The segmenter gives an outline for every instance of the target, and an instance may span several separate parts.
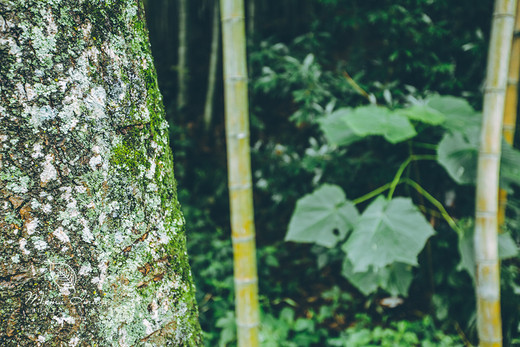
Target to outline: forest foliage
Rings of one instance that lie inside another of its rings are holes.
[[[262,327],[260,332],[263,346],[466,346],[476,341],[473,254],[474,198],[482,90],[493,2],[409,0],[385,1],[288,0],[283,2],[257,1],[247,20],[254,19],[254,32],[250,34],[249,59],[252,154]],[[217,79],[213,122],[207,132],[203,120],[211,35],[212,1],[190,1],[188,47],[189,102],[181,117],[176,106],[176,9],[169,1],[154,1],[147,4],[149,26],[161,89],[170,121],[180,199],[189,226],[188,243],[207,346],[234,346],[235,338],[232,261],[227,194],[221,78]],[[520,152],[504,143],[500,184],[509,191],[508,217],[501,237],[503,322],[505,345],[520,343],[520,277],[518,257],[520,204],[518,198]]]

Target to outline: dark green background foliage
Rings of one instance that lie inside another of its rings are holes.
[[[461,346],[475,343],[475,306],[471,267],[475,164],[483,84],[493,1],[391,0],[375,1],[359,0],[255,1],[255,33],[249,33],[249,50],[252,156],[262,319],[261,336],[264,346]],[[218,74],[214,118],[209,131],[204,131],[203,112],[207,83],[213,2],[206,0],[189,1],[188,40],[188,107],[177,113],[177,5],[173,0],[148,0],[146,4],[152,47],[169,121],[181,202],[188,224],[188,242],[207,346],[235,346],[232,262],[228,210],[221,70]],[[506,229],[510,232],[501,238],[503,316],[505,345],[519,343],[520,279],[516,245],[520,239],[518,220],[520,205],[515,198],[519,179],[518,152],[506,147],[501,183],[511,192]],[[372,223],[380,215],[382,223]],[[284,242],[284,238],[304,243]]]

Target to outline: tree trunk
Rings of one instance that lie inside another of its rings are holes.
[[[234,274],[238,347],[257,347],[259,343],[258,331],[259,325],[258,282],[256,260],[255,234],[253,208],[248,107],[248,88],[246,54],[246,45],[244,15],[244,0],[221,0],[221,17],[223,40],[223,55],[224,77],[226,138],[228,170],[228,182],[231,212],[231,225],[234,260]]]
[[[142,5],[137,1],[12,0],[0,2],[0,311],[0,346],[198,346],[202,344],[193,285],[185,248],[184,219],[179,209],[173,173],[172,154],[168,143],[167,124],[151,55]]]
[[[186,105],[187,101],[187,37],[187,19],[188,5],[187,0],[179,0],[178,14],[179,22],[178,36],[179,40],[178,49],[178,64],[177,69],[178,77],[177,106],[178,114],[182,114],[183,110]]]
[[[219,11],[219,0],[214,0],[212,30],[212,36],[210,58],[208,76],[208,84],[205,104],[204,113],[204,123],[205,129],[207,132],[210,128],[213,116],[215,86],[216,82],[217,70],[219,51],[220,34]]]
[[[507,72],[514,24],[515,0],[496,0],[493,19],[487,66],[486,85],[483,107],[483,117],[478,160],[476,199],[476,217],[474,241],[475,247],[476,271],[477,325],[481,347],[497,347],[502,346],[502,334],[500,304],[500,280],[498,252],[498,193],[502,122],[504,107],[505,92],[507,81]]]

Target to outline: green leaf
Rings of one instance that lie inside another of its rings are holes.
[[[337,110],[328,116],[320,119],[318,121],[321,129],[324,133],[327,140],[330,144],[341,146],[342,145],[349,145],[353,143],[362,139],[362,137],[356,135],[343,119],[344,115],[351,110],[346,108],[342,108]]]
[[[514,149],[511,145],[504,141],[502,141],[501,163],[500,170],[500,186],[511,191],[511,185],[514,184],[520,187],[520,150]]]
[[[478,129],[467,136],[460,132],[446,133],[439,144],[437,151],[437,160],[447,171],[452,178],[459,184],[475,184],[477,170],[478,148]]]
[[[389,201],[381,195],[371,203],[363,213],[353,231],[342,248],[354,266],[354,272],[360,272],[367,271],[371,265],[378,269],[395,262],[400,262],[412,265],[417,265],[417,256],[424,246],[427,239],[434,233],[433,229],[409,198],[396,198]]]
[[[347,113],[343,117],[344,120],[354,133],[360,136],[379,135],[383,136],[386,140],[393,144],[404,141],[415,136],[417,134],[414,128],[406,116],[393,112],[386,108],[373,105],[359,107]]]
[[[355,224],[359,216],[358,212],[353,203],[346,199],[345,195],[342,189],[335,185],[325,184],[311,194],[305,196],[297,201],[295,210],[291,218],[289,225],[289,229],[285,238],[286,241],[305,242],[311,242],[329,248],[335,246],[337,242],[345,237]]]
[[[414,105],[408,108],[396,111],[400,114],[405,116],[409,119],[432,125],[440,125],[446,121],[446,116],[437,110],[432,108],[427,105]]]
[[[475,184],[476,182],[479,142],[478,140],[479,132],[478,128],[467,129],[465,133],[459,132],[446,133],[437,148],[437,160],[447,171],[452,178],[459,184]],[[501,188],[511,190],[511,184],[520,186],[520,151],[514,148],[503,140],[502,143],[500,174],[500,184]]]
[[[480,115],[476,113],[466,100],[458,97],[450,96],[442,96],[436,95],[427,99],[426,105],[433,109],[437,110],[445,116],[446,120],[443,124],[445,128],[451,131],[459,131],[463,132],[471,128],[480,128],[481,119]]]
[[[474,249],[474,223],[472,222],[464,230],[464,234],[461,240],[460,239],[458,248],[461,259],[457,269],[458,271],[466,270],[472,279],[475,280],[475,266],[476,268]],[[509,233],[502,233],[498,235],[498,247],[499,259],[506,259],[518,256],[518,247]]]
[[[394,263],[376,271],[371,266],[367,271],[361,272],[354,272],[353,266],[350,260],[346,257],[345,257],[342,270],[342,275],[358,288],[362,294],[367,295],[374,293],[379,288],[381,288],[394,296],[399,295],[405,297],[408,295],[408,290],[413,278],[412,267],[406,264],[400,263]]]

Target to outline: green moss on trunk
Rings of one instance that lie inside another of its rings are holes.
[[[13,0],[0,2],[0,168],[0,346],[197,346],[202,344],[193,285],[185,247],[184,222],[177,199],[167,126],[145,26],[143,8],[137,1]]]

